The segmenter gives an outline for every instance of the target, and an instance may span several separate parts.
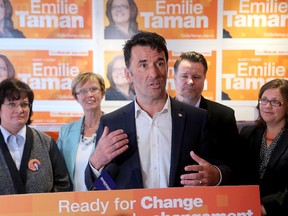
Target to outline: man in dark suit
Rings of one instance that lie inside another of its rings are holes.
[[[238,131],[235,117],[233,109],[216,102],[209,100],[202,96],[205,81],[208,68],[206,59],[202,54],[192,51],[181,54],[174,64],[174,78],[176,90],[176,99],[192,106],[201,108],[207,111],[208,115],[208,125],[210,137],[210,142],[212,142],[210,153],[217,156],[217,159],[224,161],[232,167],[234,167],[236,162],[235,158],[237,154],[235,151],[238,140]]]
[[[86,184],[88,188],[106,165],[110,163],[116,164],[119,168],[119,174],[114,178],[118,189],[141,188],[157,188],[183,186],[211,185],[224,184],[229,176],[229,167],[219,161],[210,159],[208,154],[209,146],[207,140],[207,116],[206,111],[191,107],[185,104],[170,98],[165,90],[168,71],[168,52],[165,39],[156,33],[142,32],[129,39],[123,48],[126,66],[125,73],[128,80],[134,85],[136,96],[133,102],[117,110],[102,117],[98,130],[95,150],[91,156],[85,173],[86,177]]]

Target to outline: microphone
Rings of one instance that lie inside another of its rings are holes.
[[[92,190],[111,190],[116,189],[116,184],[114,180],[117,176],[119,172],[119,168],[116,164],[112,163],[110,163],[104,168],[100,176],[93,182],[92,187],[91,185]]]

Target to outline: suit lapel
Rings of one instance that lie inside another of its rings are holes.
[[[283,133],[277,144],[274,149],[272,153],[269,161],[268,166],[273,167],[278,160],[283,154],[283,153],[288,147],[287,138],[288,136],[288,132],[287,127],[283,132]]]
[[[129,147],[127,151],[117,157],[120,161],[126,161],[128,157],[129,158],[129,163],[124,166],[129,166],[129,170],[132,172],[125,176],[127,183],[126,188],[128,184],[130,188],[143,188],[143,183],[141,170],[141,166],[139,152],[137,137],[136,132],[135,110],[135,106],[134,101],[133,101],[124,108],[122,113],[120,113],[119,122],[117,122],[117,128],[113,128],[115,129],[122,128],[127,135],[128,135],[129,141]],[[126,179],[129,178],[131,179]]]
[[[130,140],[132,140],[129,146],[129,149],[133,152],[138,149],[138,143],[136,133],[136,128],[135,111],[135,107],[134,102],[133,102],[128,105],[127,109],[124,110],[121,117],[122,119],[123,127],[121,128],[125,128],[125,133],[127,133],[130,138]]]
[[[201,95],[201,99],[199,107],[200,108],[207,110],[208,110],[208,104],[206,99],[202,96]]]
[[[180,160],[181,155],[180,154],[182,146],[183,134],[185,123],[186,116],[179,102],[175,100],[171,99],[171,104],[172,124],[172,137],[171,156],[170,175],[169,182],[169,186],[171,186],[175,184],[175,178],[177,171],[178,164]]]

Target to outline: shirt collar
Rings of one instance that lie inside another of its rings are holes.
[[[0,128],[4,138],[5,142],[8,143],[8,139],[12,134],[8,131],[1,125],[0,124]],[[24,144],[26,140],[26,125],[24,125],[22,129],[20,129],[20,130],[17,134],[16,136],[20,137],[18,136],[22,137],[23,141],[24,139]]]
[[[196,101],[195,107],[199,108],[200,106],[201,98],[201,96],[197,102]]]
[[[169,96],[168,96],[163,108],[160,112],[161,113],[171,112],[171,101]],[[135,106],[135,118],[136,118],[140,115],[141,111],[146,113],[139,105],[136,100],[135,98],[134,102]]]

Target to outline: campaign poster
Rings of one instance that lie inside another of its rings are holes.
[[[258,49],[256,50],[223,50],[222,55],[223,55],[222,66],[223,71],[222,74],[222,90],[226,92],[232,100],[239,100],[243,101],[256,100],[258,99],[258,93],[262,85],[271,80],[277,78],[288,79],[288,50],[276,50]]]
[[[105,51],[104,77],[106,89],[105,98],[106,101],[122,101],[133,100],[135,97],[135,93],[133,84],[126,78],[125,71],[126,67],[124,58],[123,53],[122,51]]]
[[[6,56],[13,65],[15,72],[15,77],[28,84],[34,92],[34,99],[37,100],[75,100],[74,99],[71,93],[71,85],[72,81],[80,72],[87,71],[93,72],[93,55],[92,51],[83,51],[75,50],[76,51],[55,50],[2,50],[1,54]]]
[[[200,53],[204,56],[207,62],[208,67],[208,71],[207,71],[205,83],[204,82],[203,96],[210,100],[216,101],[216,51],[214,50],[212,51],[203,51],[198,53]],[[167,85],[166,87],[169,94],[173,97],[177,96],[176,95],[174,80],[174,64],[178,58],[179,58],[182,53],[183,52],[169,51],[168,73]]]
[[[218,8],[217,1],[205,0],[182,1],[176,0],[162,0],[152,1],[134,0],[136,5],[125,7],[125,5],[114,7],[107,7],[107,0],[105,0],[104,9],[105,13],[104,22],[105,29],[104,30],[104,39],[127,39],[132,35],[140,31],[147,31],[156,32],[161,35],[165,35],[165,39],[217,39],[217,12]],[[117,24],[116,19],[119,19],[120,13],[122,14],[122,25],[124,21],[123,14],[127,13],[126,17],[126,22],[130,21],[130,36],[127,31],[126,37],[122,34],[124,30],[120,33],[119,30],[120,26],[116,28],[112,29],[113,28],[111,24]],[[107,12],[112,15],[107,17]]]
[[[224,0],[223,23],[224,29],[229,33],[231,38],[288,38],[288,4],[287,0],[235,0],[231,1],[227,0]]]
[[[124,51],[107,51],[107,49],[104,53],[105,57],[103,58],[105,58],[104,63],[104,78],[103,76],[105,83],[105,85],[106,89],[110,87],[111,86],[110,82],[108,78],[108,66],[111,61],[116,57],[118,56],[122,56],[124,59],[123,52]],[[123,70],[124,72],[124,69]]]
[[[25,38],[44,38],[67,39],[92,39],[92,28],[93,22],[92,17],[92,0],[59,0],[55,1],[47,0],[10,0],[13,12],[12,18],[15,30],[22,32]],[[15,38],[20,35],[15,33]],[[11,34],[13,34],[14,30]]]

